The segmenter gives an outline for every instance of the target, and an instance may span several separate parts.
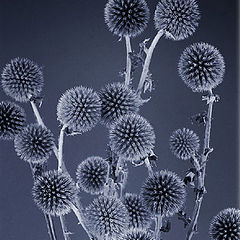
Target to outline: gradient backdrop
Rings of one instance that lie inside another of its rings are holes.
[[[237,96],[237,1],[215,0],[200,0],[200,7],[202,15],[199,27],[193,37],[177,42],[161,39],[153,56],[151,68],[155,82],[155,90],[152,95],[152,100],[141,108],[141,114],[150,121],[155,130],[157,138],[155,151],[158,156],[157,169],[168,169],[174,171],[183,177],[190,164],[176,159],[171,153],[168,146],[168,139],[174,129],[185,127],[192,128],[202,139],[204,128],[191,125],[190,116],[206,109],[205,102],[201,102],[201,95],[193,92],[184,85],[177,72],[177,66],[178,60],[184,48],[195,42],[203,41],[218,47],[226,60],[226,73],[224,81],[214,92],[221,96],[221,101],[214,105],[214,114],[211,145],[215,149],[208,164],[206,184],[208,192],[205,196],[199,221],[199,234],[195,236],[196,240],[208,239],[208,228],[210,219],[221,210],[228,207],[237,207],[238,183],[238,156],[237,115],[238,111]],[[18,56],[31,58],[40,65],[44,66],[45,86],[43,91],[44,101],[40,110],[46,124],[54,133],[57,138],[60,129],[56,117],[56,107],[58,99],[65,90],[77,85],[83,85],[99,90],[104,84],[123,80],[118,77],[118,72],[124,68],[126,55],[124,42],[115,37],[108,31],[104,22],[103,11],[106,0],[85,1],[81,0],[40,0],[0,0],[0,69],[13,58]],[[43,216],[34,204],[31,197],[32,180],[31,173],[28,165],[17,158],[11,141],[0,141],[0,238],[11,240],[47,240],[48,236]],[[108,134],[105,128],[99,125],[93,130],[81,136],[65,137],[64,154],[66,164],[71,174],[75,179],[75,170],[79,162],[92,155],[107,156],[105,151],[108,140]],[[142,183],[147,175],[145,167],[130,168],[130,173],[127,190],[133,192],[138,192]],[[133,45],[136,50],[138,43],[149,37],[153,38],[156,33],[153,26],[152,16],[157,2],[156,0],[147,0],[152,14],[147,30],[139,37],[133,40]],[[172,220],[172,229],[170,233],[162,235],[164,239],[174,240],[186,238],[182,222],[178,221],[176,215]],[[86,240],[87,236],[78,224],[74,214],[69,214],[67,218],[69,229],[74,233],[71,240]],[[192,189],[188,189],[187,212],[191,213],[193,205],[193,196]],[[28,123],[35,121],[29,104],[22,104],[27,113]],[[86,194],[80,194],[84,205],[89,203],[90,197]],[[56,168],[56,160],[53,156],[49,161],[50,168]],[[0,101],[9,99],[0,89]],[[63,239],[60,231],[58,231],[58,239]],[[59,223],[57,217],[55,221],[58,229]],[[137,85],[139,75],[134,80]]]

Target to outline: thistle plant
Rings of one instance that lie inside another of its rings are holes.
[[[197,230],[203,199],[207,192],[205,184],[207,165],[213,150],[210,143],[211,130],[213,115],[213,105],[221,99],[212,91],[223,82],[225,70],[225,61],[219,50],[210,44],[199,41],[181,50],[176,71],[184,84],[195,93],[203,93],[202,100],[206,102],[207,110],[205,115],[198,114],[198,122],[203,123],[204,135],[197,129],[190,130],[187,126],[173,129],[169,134],[169,150],[179,160],[189,165],[185,175],[161,168],[161,163],[158,159],[159,150],[156,146],[158,131],[160,134],[164,126],[152,124],[151,118],[144,115],[144,106],[151,103],[149,96],[153,90],[153,75],[150,70],[151,59],[158,43],[163,36],[168,40],[171,38],[173,46],[178,41],[191,37],[198,28],[200,17],[200,11],[197,0],[158,0],[151,20],[147,0],[108,0],[104,8],[104,16],[107,27],[112,34],[126,41],[126,66],[122,75],[124,80],[110,82],[98,89],[88,86],[79,85],[68,89],[59,98],[56,108],[56,119],[61,126],[57,142],[54,135],[44,122],[40,112],[38,102],[45,102],[42,93],[44,80],[42,67],[29,59],[16,57],[3,67],[1,85],[5,94],[20,103],[30,103],[36,123],[27,123],[23,108],[13,102],[5,101],[0,102],[0,140],[12,140],[17,157],[30,166],[33,177],[32,197],[37,208],[44,214],[50,239],[55,240],[59,239],[55,227],[56,221],[60,221],[64,240],[72,240],[71,232],[67,223],[69,214],[74,214],[80,227],[84,230],[89,240],[158,240],[167,239],[167,232],[175,230],[170,228],[174,216],[178,216],[178,219],[184,221],[186,240],[191,240],[202,228]],[[108,144],[98,157],[91,153],[85,158],[76,152],[79,161],[74,163],[76,176],[71,177],[69,169],[72,160],[68,156],[68,149],[64,155],[65,138],[69,136],[82,137],[98,125],[107,131]],[[210,222],[209,235],[212,240],[236,240],[240,238],[240,209],[228,208],[219,212]],[[146,167],[147,179],[138,178],[139,188],[133,193],[126,189],[133,170],[142,166]],[[156,35],[139,43],[139,52],[133,49],[130,41],[137,41],[137,37],[146,29],[148,24],[155,25]],[[91,194],[92,200],[86,206],[82,200],[85,194]],[[55,158],[55,168],[50,170],[49,161]],[[194,189],[195,198],[191,199],[192,194],[187,194]],[[83,239],[83,236],[74,236],[74,239]],[[188,208],[194,204],[193,210]],[[136,69],[141,72],[138,76]],[[188,203],[193,200],[193,204]]]

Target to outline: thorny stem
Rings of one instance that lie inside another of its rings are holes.
[[[145,157],[145,161],[144,159],[145,163],[146,167],[147,167],[149,176],[153,176],[153,170],[150,162],[148,156],[146,159]]]
[[[154,235],[155,233],[155,238],[156,240],[160,240],[161,235],[162,221],[162,215],[160,214],[158,214],[155,219],[155,231]]]
[[[137,90],[139,95],[141,95],[143,87],[144,87],[144,83],[148,74],[149,70],[149,68],[153,52],[160,38],[163,36],[164,32],[163,30],[160,30],[156,35],[151,44],[148,50],[147,51],[147,55],[144,64],[142,72],[138,86]]]
[[[65,130],[67,126],[66,125],[62,125],[64,126],[62,127],[59,135],[58,148],[58,172],[61,172],[66,169],[64,169],[63,154],[63,148],[64,136]]]
[[[213,105],[215,100],[215,96],[214,96],[212,91],[209,91],[209,96],[208,109],[206,126],[205,130],[204,143],[203,152],[201,160],[202,168],[200,172],[199,171],[198,182],[198,190],[197,194],[194,208],[192,216],[192,220],[189,227],[187,234],[186,240],[191,240],[194,234],[196,233],[197,227],[198,218],[199,216],[205,190],[205,183],[206,167],[206,163],[209,153],[211,152],[210,147],[210,143],[211,125],[212,117]]]
[[[125,80],[125,84],[127,87],[130,83],[131,77],[131,59],[129,54],[132,52],[131,47],[130,37],[127,34],[125,37],[126,43],[126,48],[127,56],[126,67]]]

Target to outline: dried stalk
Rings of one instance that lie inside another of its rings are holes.
[[[132,52],[131,47],[130,37],[127,35],[125,36],[126,46],[127,57],[126,66],[125,81],[125,85],[128,86],[130,84],[131,80],[131,62],[130,53]]]

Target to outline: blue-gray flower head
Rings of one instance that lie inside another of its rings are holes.
[[[118,239],[120,235],[124,233],[124,231],[128,228],[129,222],[129,218],[127,210],[123,204],[119,199],[110,197],[100,196],[93,201],[87,208],[85,213],[87,217],[86,220],[87,227],[90,229],[93,234],[97,236],[102,237],[107,235],[114,238],[114,237]]]
[[[199,138],[192,130],[185,128],[181,129],[178,129],[174,131],[170,137],[169,143],[172,153],[178,158],[183,160],[187,160],[191,158],[194,154],[198,152],[200,146],[199,142],[200,142]]]
[[[141,195],[146,205],[152,213],[157,214],[163,214],[167,216],[170,216],[178,212],[182,208],[185,201],[186,195],[186,191],[184,183],[174,172],[164,170],[155,173],[153,176],[148,177],[142,186]]]
[[[131,89],[123,83],[112,83],[107,85],[101,90],[100,95],[99,93],[102,103],[102,121],[107,125],[108,125],[112,123],[118,119],[119,117],[132,112],[138,112],[141,101],[138,95]]]
[[[60,99],[57,108],[57,115],[58,119],[62,124],[67,126],[71,131],[76,132],[85,132],[92,129],[99,121],[101,116],[101,101],[97,93],[91,89],[86,87],[80,86],[69,89],[65,92]]]
[[[187,86],[191,88],[193,92],[200,92],[207,91],[211,90],[219,85],[223,81],[223,77],[225,72],[225,65],[223,57],[218,50],[214,47],[206,43],[196,43],[186,48],[180,58],[178,66],[179,75]]]
[[[240,238],[240,211],[239,209],[231,208],[227,208],[229,209],[222,210],[218,215],[213,218],[210,225],[210,229],[209,231],[211,239],[216,240],[239,240]]]
[[[9,96],[15,99],[16,101],[25,102],[29,101],[31,97],[38,97],[42,90],[44,81],[43,78],[42,68],[32,61],[26,58],[16,58],[11,60],[11,62],[4,67],[2,74],[2,87],[5,93]]]
[[[134,37],[138,35],[143,32],[147,25],[149,18],[149,9],[145,0],[109,0],[105,8],[105,21],[109,29],[112,33],[121,37],[127,36]]]
[[[155,240],[155,239],[151,233],[145,230],[136,228],[133,228],[126,232],[126,233],[122,238],[121,240]]]
[[[54,142],[53,134],[52,134],[50,130],[37,124],[31,124],[27,126],[27,127],[23,129],[23,131],[15,137],[14,142],[15,150],[18,156],[23,160],[32,163],[42,163],[48,159],[51,155],[53,150]]]
[[[147,208],[146,207],[141,197],[136,194],[127,193],[124,198],[124,204],[126,207],[128,211],[130,218],[130,227],[137,228],[145,229],[148,228],[151,223],[151,214]]]
[[[110,126],[109,134],[110,142],[110,146],[113,152],[118,155],[122,157],[131,161],[141,159],[139,158],[144,158],[153,150],[155,142],[155,135],[152,127],[148,121],[139,115],[131,113],[131,114],[124,115],[118,119],[115,123]]]
[[[182,40],[187,38],[193,34],[197,28],[200,17],[200,14],[197,2],[194,0],[160,0],[156,8],[154,17],[155,27],[158,31],[162,30],[166,31],[166,37],[170,38],[174,40]]]
[[[59,174],[56,170],[50,171],[45,172],[41,177],[40,175],[34,183],[32,194],[33,192],[33,199],[36,204],[44,213],[49,214],[56,216],[64,215],[70,212],[71,208],[71,204],[75,203],[77,196],[77,189],[74,182],[68,174],[60,173]]]
[[[76,173],[78,186],[87,193],[96,194],[102,193],[104,189],[104,186],[106,182],[108,174],[108,164],[103,158],[95,156],[88,158],[79,164]]]
[[[24,127],[26,119],[24,109],[14,103],[6,101],[7,102],[4,101],[0,102],[0,140],[12,140]]]

